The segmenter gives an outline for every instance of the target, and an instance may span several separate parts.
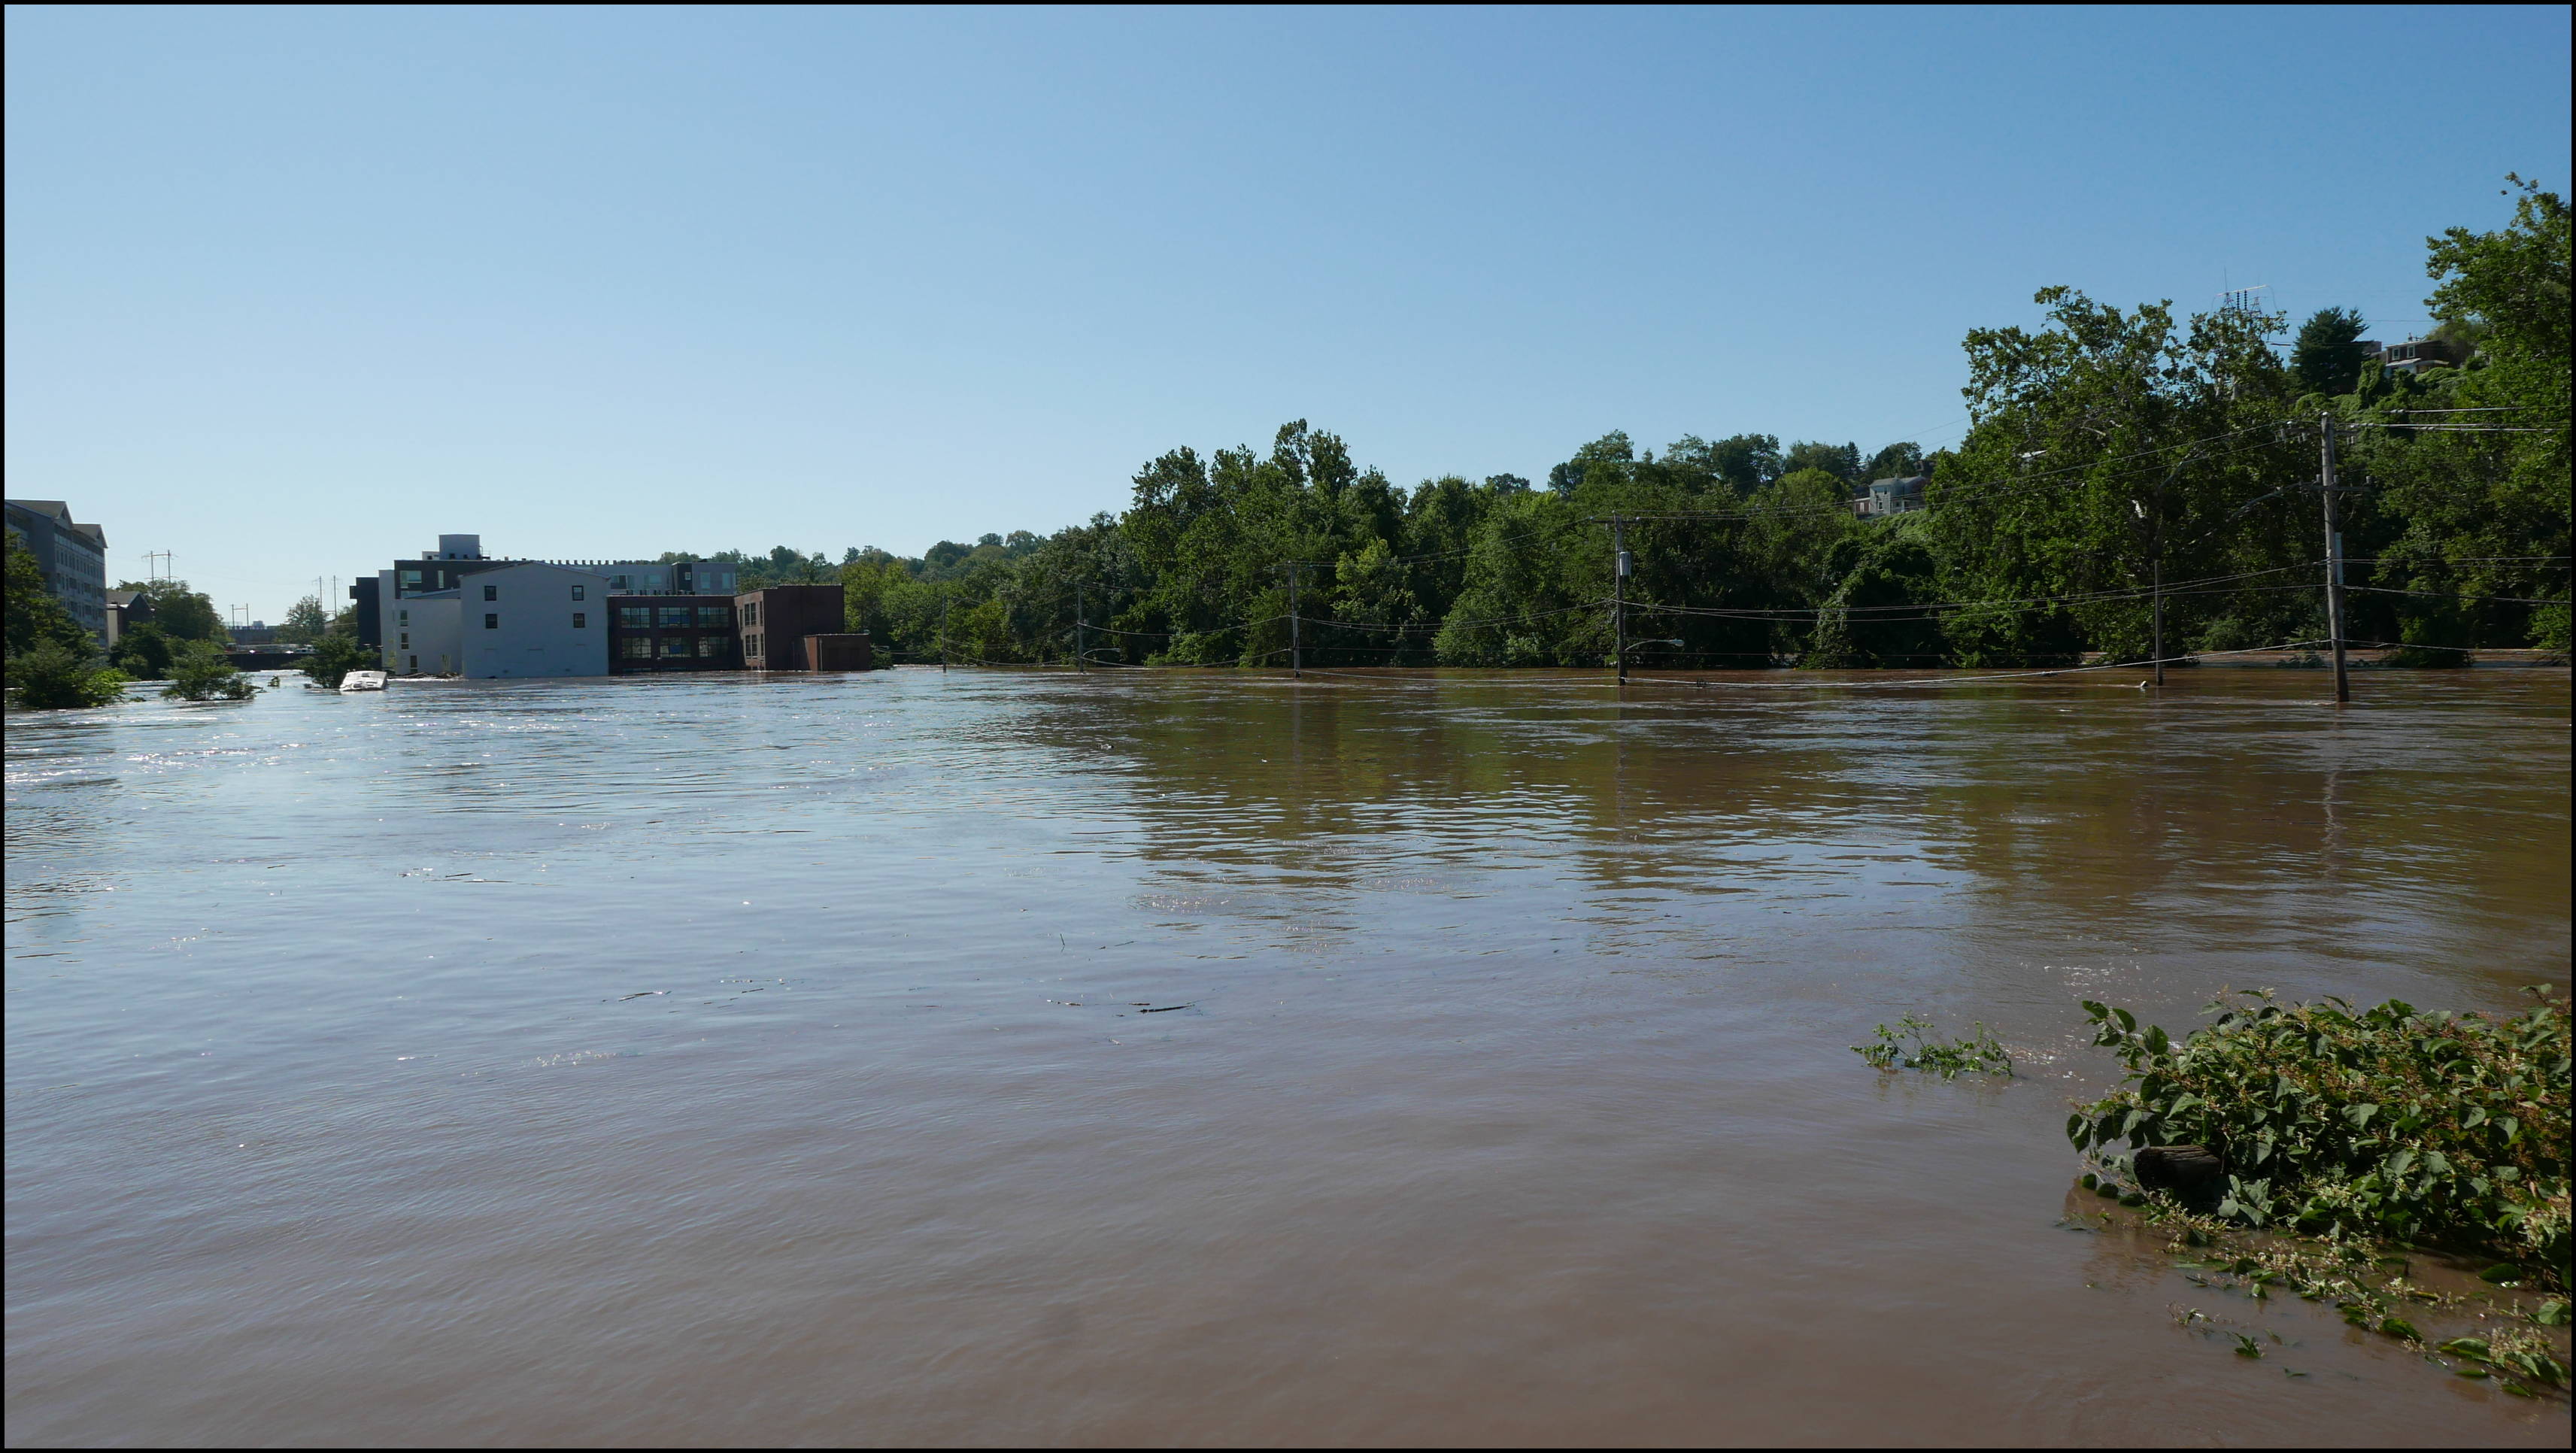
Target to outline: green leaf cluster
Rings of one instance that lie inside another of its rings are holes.
[[[2267,993],[2233,995],[2208,1007],[2216,1020],[2179,1041],[2121,1009],[2087,1001],[2097,1044],[2112,1048],[2129,1071],[2124,1087],[2069,1117],[2069,1140],[2117,1168],[2111,1148],[2198,1144],[2219,1154],[2230,1174],[2220,1216],[2240,1223],[2461,1246],[2510,1257],[2549,1284],[2565,1286],[2569,1251],[2569,1016],[2567,1000],[2537,992],[2535,1008],[2508,1018],[2420,1010],[2393,1000],[2357,1014],[2339,1000],[2283,1005]]]
[[[1963,1073],[1983,1073],[2010,1077],[2014,1074],[2012,1057],[1981,1021],[1974,1025],[1971,1035],[1938,1042],[1926,1037],[1935,1024],[1908,1013],[1892,1029],[1884,1023],[1876,1026],[1874,1043],[1850,1047],[1868,1063],[1883,1070],[1913,1069],[1936,1073],[1948,1081]]]

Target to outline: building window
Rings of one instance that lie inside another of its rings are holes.
[[[687,657],[692,655],[691,638],[686,636],[666,636],[661,639],[660,654],[665,657]]]
[[[612,592],[624,593],[629,590],[631,577],[625,574],[611,576]]]
[[[398,620],[399,624],[408,625],[408,613],[407,609],[398,611]]]
[[[496,613],[486,613],[484,617],[484,628],[489,630],[498,629],[498,617]]]
[[[731,626],[731,608],[723,605],[697,607],[697,623],[701,629],[725,629]]]
[[[584,584],[576,583],[571,586],[571,598],[575,601],[583,601],[586,597],[586,588]]]
[[[727,654],[727,641],[724,636],[712,634],[699,636],[697,654],[702,658],[718,658]]]
[[[409,657],[410,669],[416,673],[419,665],[417,655],[413,655]]]
[[[399,648],[408,649],[408,633],[404,632],[400,634],[398,644]]]
[[[649,637],[629,636],[620,639],[620,656],[624,659],[650,659],[653,653],[653,643]]]
[[[497,585],[487,584],[483,589],[483,599],[488,602],[497,601]]]
[[[751,633],[744,638],[744,650],[747,657],[757,657],[762,655],[762,636],[757,633]]]
[[[416,589],[422,585],[422,572],[416,569],[399,571],[398,588]]]
[[[685,629],[691,625],[691,609],[686,606],[666,606],[660,608],[660,626],[666,629]]]
[[[643,606],[619,606],[618,611],[618,624],[623,630],[647,630],[651,628],[652,608]]]
[[[577,630],[586,629],[586,612],[575,612],[572,617],[573,628]]]

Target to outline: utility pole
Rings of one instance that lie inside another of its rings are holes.
[[[1075,660],[1077,672],[1087,672],[1087,649],[1085,611],[1086,603],[1084,590],[1078,584],[1077,589],[1076,655]]]
[[[1302,675],[1302,637],[1298,595],[1300,567],[1292,563],[1289,568],[1289,593],[1291,636],[1292,679],[1300,679]]]
[[[1613,604],[1614,610],[1614,640],[1617,684],[1623,689],[1628,679],[1624,610],[1624,582],[1631,572],[1632,559],[1624,544],[1624,517],[1613,515],[1609,522],[1612,529],[1614,552]]]
[[[2331,414],[2321,416],[2321,479],[2327,566],[2327,613],[2332,652],[2336,702],[2348,705],[2350,698],[2346,658],[2343,555],[2335,456],[2335,426]]]
[[[1302,637],[1299,613],[1299,574],[1304,567],[1303,562],[1291,562],[1276,568],[1286,571],[1288,580],[1289,618],[1291,629],[1291,659],[1292,679],[1300,679],[1302,675]]]
[[[165,551],[147,552],[143,555],[147,565],[147,582],[153,582],[168,577],[173,573],[171,563],[174,558],[171,552]]]
[[[2157,516],[2153,526],[2152,597],[2152,653],[2155,684],[2159,687],[2164,685],[2166,651],[2164,630],[2165,604],[2162,593],[2163,557],[2163,491],[2160,485],[2157,494]]]

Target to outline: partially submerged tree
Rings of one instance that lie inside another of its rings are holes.
[[[257,688],[233,666],[223,649],[211,641],[190,641],[179,644],[170,663],[170,683],[161,691],[164,697],[189,701],[242,700],[251,697]]]

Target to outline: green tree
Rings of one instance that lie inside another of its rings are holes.
[[[46,587],[38,561],[13,532],[6,537],[5,618],[5,672],[7,697],[22,708],[41,709],[98,706],[122,697],[128,679],[122,673],[101,663],[94,641]]]
[[[2198,315],[2178,330],[2169,304],[2148,304],[2128,313],[2057,286],[2038,293],[2049,326],[1974,330],[1968,337],[1971,433],[1931,477],[1932,548],[1945,566],[1943,592],[1951,600],[1992,603],[1950,612],[1944,624],[1962,664],[2037,664],[2067,661],[2088,644],[2134,658],[2148,647],[2152,583],[2275,569],[2314,555],[2312,539],[2291,525],[2311,519],[2280,487],[2297,476],[2314,444],[2285,434],[2291,384],[2269,345],[2279,320],[2235,311]],[[2196,593],[2168,600],[2167,647],[2188,638],[2228,597]]]
[[[2313,314],[2297,333],[2291,354],[2290,371],[2295,385],[2306,394],[2339,395],[2353,392],[2369,352],[2361,345],[2367,323],[2358,312],[2338,307],[2327,307]]]
[[[166,679],[175,646],[154,622],[142,621],[126,628],[121,634],[112,656],[112,664],[131,676],[145,680]]]
[[[121,581],[116,589],[136,591],[151,603],[151,618],[171,641],[206,640],[220,643],[229,638],[220,614],[208,596],[192,590],[185,580]]]
[[[222,648],[211,641],[193,640],[179,644],[170,663],[170,684],[163,689],[163,697],[193,701],[248,699],[256,689],[233,665]]]
[[[51,637],[40,639],[26,651],[8,658],[6,665],[6,691],[16,705],[33,709],[88,707],[110,703],[124,696],[127,678],[114,668],[102,666],[95,653]]]
[[[1801,441],[1790,446],[1781,462],[1781,477],[1807,470],[1821,471],[1848,483],[1862,481],[1862,462],[1855,443],[1835,445],[1814,441]]]
[[[2458,662],[2456,651],[2484,645],[2568,647],[2570,230],[2566,203],[2556,195],[2515,178],[2513,217],[2489,233],[2456,227],[2428,241],[2427,271],[2438,283],[2426,304],[2460,346],[2461,365],[2405,377],[2367,366],[2353,395],[2339,402],[2353,429],[2346,469],[2376,487],[2355,500],[2347,530],[2348,553],[2378,561],[2362,582],[2409,593],[2359,595],[2355,633],[2437,649],[2422,659]],[[2412,430],[2431,418],[2453,427]],[[2426,416],[2424,409],[2475,410]]]
[[[1887,445],[1875,453],[1863,468],[1859,478],[1864,483],[1893,478],[1919,477],[1925,473],[1925,457],[1920,446],[1910,441]]]
[[[91,649],[91,636],[74,619],[46,585],[40,562],[13,531],[6,536],[5,635],[7,656],[14,659],[48,640],[59,644],[77,653]]]
[[[319,597],[306,595],[290,607],[276,633],[276,639],[282,643],[300,644],[315,641],[329,629],[330,623]]]
[[[367,647],[352,634],[335,631],[322,637],[298,668],[316,684],[335,690],[351,670],[381,669],[379,653]]]

